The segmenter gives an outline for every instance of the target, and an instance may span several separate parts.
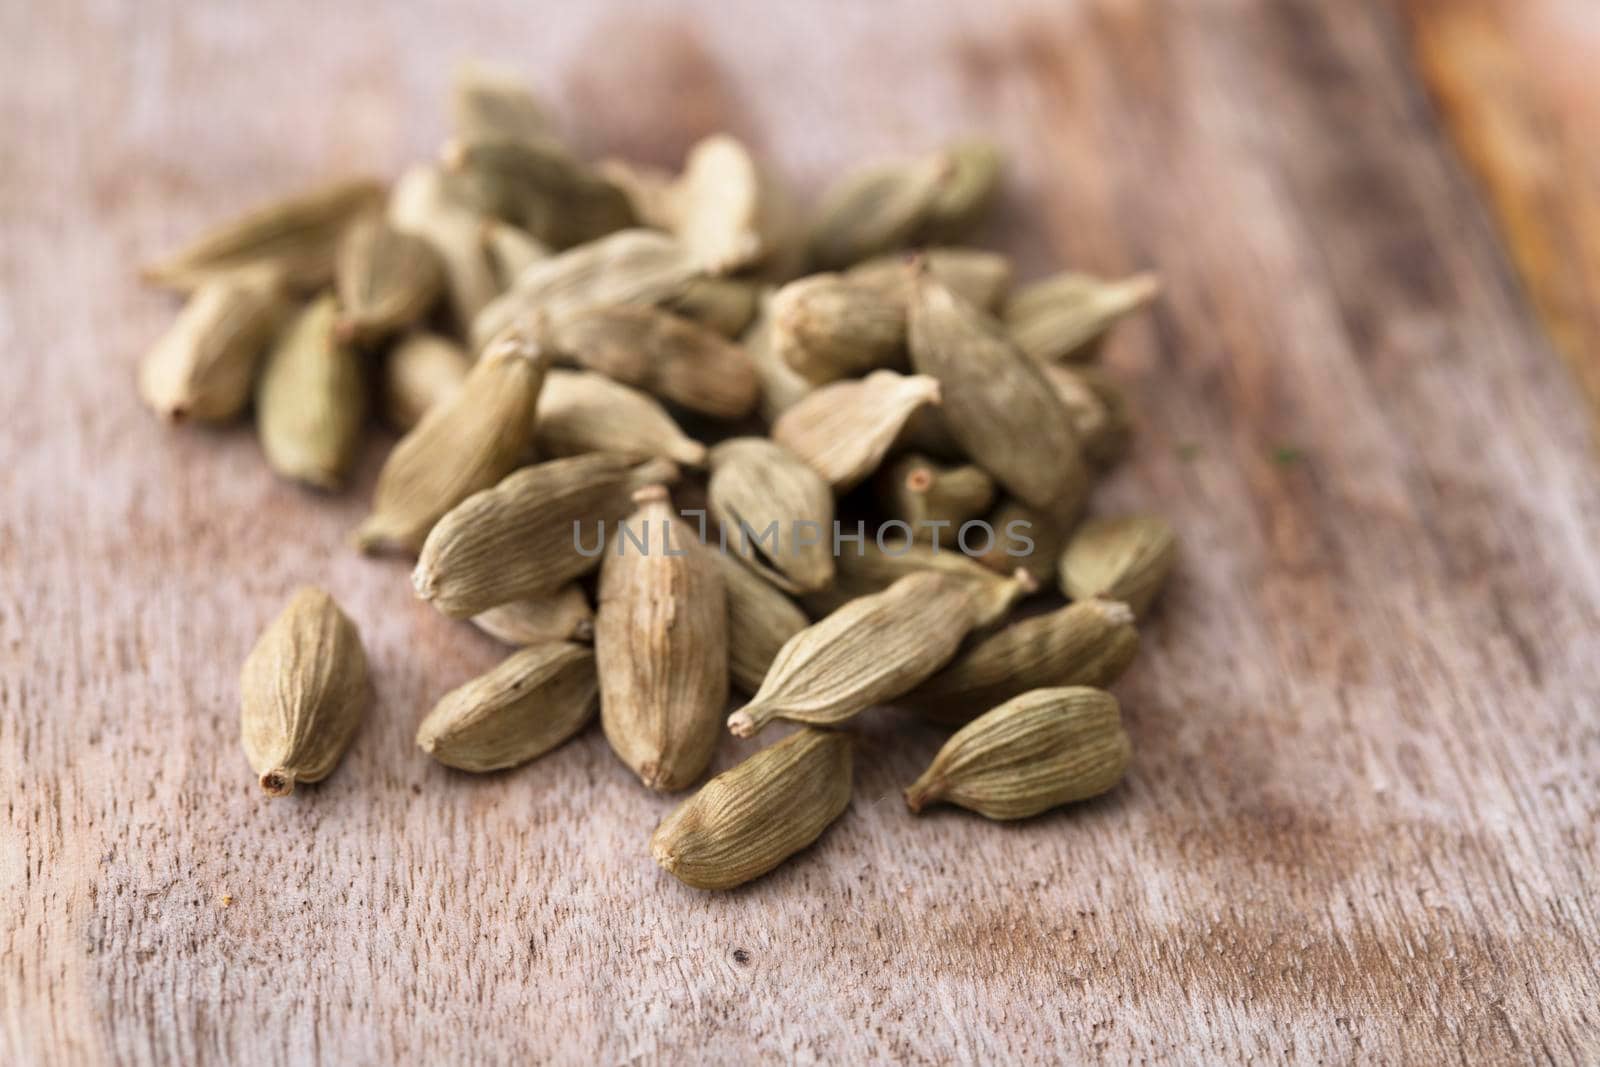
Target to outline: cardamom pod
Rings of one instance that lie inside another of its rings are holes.
[[[433,165],[421,164],[409,168],[395,185],[388,207],[388,220],[396,230],[420,237],[433,248],[441,264],[445,294],[453,321],[463,330],[475,322],[477,315],[499,295],[500,287],[482,241],[483,216],[461,203],[448,176]]]
[[[1005,327],[1014,344],[1031,358],[1043,362],[1085,362],[1097,357],[1100,341],[1118,321],[1153,300],[1159,292],[1159,282],[1153,274],[1140,274],[1118,281],[1106,281],[1083,273],[1063,272],[1022,288],[1007,303],[1003,316]]]
[[[1021,567],[1040,587],[1054,585],[1057,560],[1068,539],[1065,527],[1059,519],[1013,498],[1008,498],[986,519],[995,534],[995,546],[975,557],[984,565],[1002,574],[1011,573]]]
[[[843,493],[873,474],[898,438],[911,415],[922,406],[941,403],[941,388],[937,379],[927,375],[904,376],[884,369],[859,380],[843,380],[815,389],[786,410],[772,426],[772,437],[817,470],[837,491]]]
[[[834,497],[828,485],[816,472],[782,446],[764,438],[746,437],[723,442],[712,448],[708,500],[711,512],[722,525],[728,545],[737,558],[785,592],[795,593],[822,589],[833,581],[834,567],[830,541],[834,517]]]
[[[1086,458],[1100,468],[1109,467],[1119,460],[1129,446],[1132,429],[1128,416],[1126,402],[1118,388],[1095,367],[1075,367],[1050,363],[1040,365],[1045,377],[1071,415],[1074,428]]]
[[[923,269],[917,269],[909,320],[912,367],[939,382],[944,400],[942,413],[953,435],[969,456],[1018,497],[1040,509],[1065,518],[1079,512],[1090,488],[1089,472],[1071,424],[1071,416],[1044,379],[1038,365],[1013,346],[993,319],[964,301]]]
[[[1157,516],[1141,515],[1087,520],[1077,531],[1062,553],[1058,567],[1062,592],[1070,598],[1079,599],[1101,596],[1128,603],[1136,615],[1143,615],[1165,582],[1176,557],[1176,536],[1168,521]]]
[[[941,153],[946,162],[943,177],[936,194],[916,232],[916,243],[935,245],[952,243],[964,237],[980,222],[995,198],[1000,182],[1003,160],[997,148],[985,142],[965,141],[948,147]]]
[[[752,365],[742,348],[713,331],[655,307],[619,305],[596,307],[562,316],[554,321],[552,336],[556,349],[579,365],[699,413],[722,419],[741,419],[751,414],[759,398],[759,388]]]
[[[631,494],[641,487],[677,479],[677,468],[667,460],[637,463],[625,456],[593,453],[544,463],[515,471],[491,488],[472,494],[442,517],[423,544],[412,577],[417,595],[451,618],[467,618],[507,602],[549,594],[600,565],[606,525],[628,515]],[[597,525],[592,534],[582,528],[589,521]],[[584,544],[591,535],[596,545],[591,549]]]
[[[1039,586],[1024,570],[1008,578],[993,571],[959,549],[959,545],[942,540],[938,546],[901,540],[865,538],[852,549],[843,547],[843,537],[835,562],[835,582],[829,587],[802,598],[808,610],[821,617],[833,613],[855,598],[881,592],[909,574],[934,572],[974,584],[978,601],[978,628],[985,628],[1003,619],[1018,600],[1038,591]]]
[[[738,338],[755,317],[760,296],[760,285],[748,279],[705,276],[691,279],[681,293],[664,301],[663,308],[730,339]]]
[[[686,524],[674,516],[666,488],[657,484],[634,493],[637,508],[618,532],[602,566],[594,645],[600,674],[602,727],[614,751],[649,788],[666,792],[687,788],[708,768],[719,740],[718,722],[728,695],[727,608],[724,581],[715,560]],[[628,529],[644,536],[645,549],[629,548]]]
[[[788,640],[810,624],[805,613],[778,588],[730,555],[719,551],[713,554],[722,572],[727,592],[729,669],[732,683],[745,693],[752,694],[758,690],[777,654]]]
[[[366,345],[425,318],[444,287],[442,259],[427,240],[395,228],[381,216],[373,213],[348,225],[338,247],[335,271],[336,288],[340,303],[338,327],[342,341]]]
[[[950,176],[954,162],[944,153],[935,153],[905,162],[873,166],[848,175],[825,193],[810,231],[807,253],[814,270],[838,270],[908,244],[927,221]]]
[[[655,457],[670,459],[689,467],[704,467],[707,455],[705,446],[687,436],[664,408],[650,395],[593,372],[552,369],[546,376],[536,410],[535,441],[540,456],[561,457],[603,451],[640,460]]]
[[[141,360],[138,377],[139,391],[146,404],[164,418],[174,422],[189,419],[207,422],[227,422],[238,416],[248,404],[264,352],[287,308],[279,292],[279,278],[273,271],[241,271],[222,275],[199,286],[171,327]]]
[[[484,254],[489,264],[498,289],[502,293],[512,288],[516,280],[530,267],[551,258],[552,253],[548,246],[517,226],[499,219],[485,218],[480,225],[480,237]]]
[[[787,410],[811,392],[814,386],[791,367],[778,352],[774,337],[775,323],[772,307],[774,292],[768,291],[763,294],[756,317],[742,336],[742,343],[749,358],[760,389],[759,412],[762,420],[770,426]]]
[[[554,641],[592,642],[593,636],[593,614],[583,588],[571,582],[552,593],[511,601],[471,616],[476,627],[502,643],[514,646],[529,646]]]
[[[1118,702],[1108,693],[1085,686],[1035,690],[1021,695],[989,711],[955,733],[941,749],[923,775],[905,791],[906,801],[913,813],[932,803],[949,802],[996,820],[1023,819],[1064,804],[1103,794],[1122,780],[1132,749],[1122,725]]]
[[[675,229],[677,221],[676,177],[668,170],[618,158],[608,158],[600,161],[596,167],[597,174],[623,192],[641,226],[669,232]]]
[[[380,381],[380,406],[385,421],[394,429],[403,433],[412,429],[433,406],[458,393],[473,364],[466,352],[452,339],[435,333],[416,331],[407,334],[394,344],[384,359]]]
[[[287,287],[310,293],[331,281],[338,242],[345,227],[356,218],[381,206],[385,187],[378,181],[359,179],[331,183],[296,196],[267,203],[213,229],[175,255],[142,271],[145,280],[183,291],[191,291],[220,274],[246,267],[265,267],[278,273]]]
[[[535,408],[549,356],[534,331],[514,328],[489,347],[470,371],[458,392],[428,410],[416,427],[395,445],[377,479],[372,512],[354,536],[362,552],[389,547],[412,552],[418,550],[436,522],[465,498],[498,482],[528,454],[533,433]]]
[[[905,696],[902,703],[927,718],[945,725],[960,726],[995,705],[1033,689],[1069,685],[1107,688],[1122,675],[1137,653],[1138,641],[1132,610],[1118,602],[1091,598],[1042,615],[1025,618],[969,643],[945,668]]]
[[[622,191],[578,162],[563,145],[547,137],[500,137],[451,141],[441,155],[446,169],[462,179],[463,194],[476,209],[515,223],[541,241],[563,250],[635,225],[632,207]]]
[[[964,638],[980,622],[981,601],[979,584],[930,571],[904,576],[883,592],[857,598],[794,636],[782,647],[755,696],[727,720],[731,732],[749,738],[775,718],[815,725],[838,725],[871,706],[902,696],[932,675],[952,657]]]
[[[712,274],[728,274],[759,264],[771,254],[781,238],[786,211],[779,190],[757,164],[743,144],[728,134],[716,134],[698,141],[688,153],[683,173],[672,189],[674,229],[694,260]]]
[[[327,593],[313,586],[298,589],[282,613],[264,630],[244,662],[240,677],[242,746],[263,790],[270,796],[288,796],[298,783],[314,783],[326,777],[339,762],[370,701],[367,661],[357,629]]]
[[[846,733],[806,728],[761,751],[708,782],[662,821],[650,839],[651,853],[663,869],[694,889],[730,889],[767,873],[814,842],[850,804],[853,743]]]
[[[774,298],[774,343],[781,359],[812,383],[822,384],[879,369],[906,370],[906,305],[903,293],[860,284],[838,274],[826,273],[808,276],[780,288]]]
[[[451,84],[450,105],[452,127],[459,138],[465,141],[507,139],[541,140],[553,135],[553,126],[545,109],[520,77],[509,69],[480,61],[470,61],[457,67]]]
[[[598,683],[593,649],[569,642],[550,642],[521,649],[490,671],[441,697],[420,725],[416,738],[419,747],[440,762],[463,771],[484,772],[512,767],[544,755],[577,734],[594,717],[598,704]]]
[[[340,488],[359,446],[366,415],[368,387],[361,358],[336,338],[337,305],[332,295],[325,295],[301,310],[268,351],[256,393],[256,428],[268,464],[281,476],[326,490]]]
[[[963,524],[978,517],[988,510],[995,496],[995,482],[984,470],[972,464],[947,467],[924,455],[909,452],[883,469],[879,474],[878,495],[883,514],[908,526],[914,539],[926,541],[943,534],[954,541]]]
[[[930,274],[972,305],[994,312],[1004,304],[1014,273],[1009,259],[1001,254],[975,248],[944,247],[927,249],[923,253]],[[909,301],[910,282],[904,252],[875,257],[850,268],[842,275],[849,281],[896,295],[903,301]]]

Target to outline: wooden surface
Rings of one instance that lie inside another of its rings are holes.
[[[1451,67],[1463,54],[1428,34],[1444,5],[1392,6],[1379,0],[1113,0],[1009,5],[853,4],[382,4],[7,4],[0,8],[0,350],[0,813],[0,1063],[744,1062],[748,1061],[1593,1062],[1600,1057],[1600,610],[1600,475],[1582,392],[1539,328],[1495,225],[1526,193],[1466,167],[1433,108],[1439,98],[1459,135],[1503,107]],[[410,598],[402,565],[358,560],[344,547],[383,452],[374,440],[354,492],[319,498],[270,477],[249,432],[168,432],[135,403],[131,366],[174,309],[134,283],[131,267],[244,204],[338,172],[396,169],[437,144],[449,63],[475,53],[524,65],[587,147],[672,163],[695,135],[725,126],[749,138],[806,191],[849,163],[982,128],[1004,142],[1016,164],[995,238],[1032,273],[1059,262],[1107,272],[1155,268],[1168,284],[1162,307],[1118,335],[1108,359],[1141,413],[1138,452],[1096,503],[1163,509],[1182,531],[1184,561],[1120,693],[1137,750],[1128,782],[1106,799],[1020,825],[996,826],[952,811],[912,818],[897,797],[940,741],[885,711],[867,718],[852,810],[814,849],[759,883],[725,896],[689,891],[653,866],[644,841],[671,801],[644,793],[593,732],[536,766],[475,779],[432,765],[411,743],[416,721],[437,696],[496,660],[497,648]],[[323,582],[361,625],[377,683],[375,710],[333,778],[285,802],[260,796],[237,745],[236,672],[257,631],[301,581]],[[1532,232],[1557,232],[1588,190],[1540,200]],[[1592,325],[1597,304],[1560,298]]]

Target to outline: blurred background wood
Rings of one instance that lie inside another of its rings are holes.
[[[152,2],[0,5],[0,350],[0,783],[0,1062],[19,1064],[507,1062],[1002,1061],[1594,1062],[1600,1055],[1596,818],[1600,815],[1600,474],[1582,394],[1537,325],[1536,305],[1585,375],[1595,331],[1593,44],[1600,12],[1578,0],[1456,5],[1367,0],[1088,0],[1003,5],[528,3],[186,5]],[[1120,694],[1137,750],[1129,781],[1106,799],[1020,825],[996,826],[951,811],[911,818],[898,797],[942,739],[885,711],[867,717],[853,810],[813,849],[754,886],[716,897],[685,889],[652,865],[644,841],[673,801],[644,793],[595,731],[532,767],[476,779],[431,764],[411,743],[425,708],[502,653],[410,597],[403,565],[356,559],[342,541],[362,513],[385,442],[373,441],[352,492],[324,498],[275,481],[248,431],[167,431],[136,404],[131,367],[175,309],[134,281],[133,267],[240,207],[336,173],[397,170],[438,145],[451,63],[474,54],[524,67],[586,150],[673,164],[699,134],[731,128],[810,194],[845,166],[982,129],[1013,157],[1007,200],[990,235],[1032,275],[1062,263],[1104,272],[1159,270],[1168,297],[1118,334],[1106,358],[1140,413],[1138,449],[1096,502],[1099,510],[1160,508],[1182,533],[1185,556]],[[302,581],[324,583],[362,627],[378,689],[374,713],[336,774],[288,802],[262,799],[238,749],[236,670],[260,628]]]

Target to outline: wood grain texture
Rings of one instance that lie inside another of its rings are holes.
[[[1525,285],[1555,342],[1600,411],[1600,92],[1595,92],[1596,68],[1600,63],[1600,15],[1588,0],[1541,0],[1529,3],[1502,3],[1491,0],[1405,0],[1419,69],[1455,142],[1487,192]]]
[[[1403,22],[1382,0],[1088,0],[1010,4],[606,5],[177,4],[0,5],[0,340],[7,380],[0,405],[0,1061],[11,1064],[508,1062],[999,1062],[1593,1062],[1600,1054],[1600,654],[1600,483],[1582,399],[1523,304],[1488,217],[1411,71]],[[867,718],[852,810],[811,850],[760,882],[724,896],[689,891],[653,866],[645,839],[672,802],[642,791],[595,731],[527,769],[474,779],[430,763],[411,743],[416,722],[437,697],[497,660],[492,643],[410,598],[402,565],[357,559],[342,540],[362,514],[384,443],[374,440],[352,493],[319,497],[274,480],[248,431],[166,431],[135,402],[131,366],[175,309],[134,283],[131,268],[241,205],[339,172],[395,170],[439,141],[449,61],[472,53],[524,65],[587,147],[672,163],[698,133],[731,127],[809,191],[850,163],[983,128],[1011,151],[1014,177],[993,237],[1033,273],[1062,261],[1096,271],[1159,270],[1169,295],[1154,313],[1120,332],[1107,359],[1132,390],[1141,430],[1134,457],[1097,498],[1097,509],[1160,507],[1181,531],[1184,558],[1120,693],[1136,751],[1129,780],[1109,798],[1023,824],[997,827],[952,811],[912,818],[897,797],[941,740],[886,711]],[[323,582],[363,629],[378,694],[341,769],[287,802],[261,798],[238,746],[236,670],[260,628],[302,581]]]

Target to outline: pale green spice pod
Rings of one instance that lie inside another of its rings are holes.
[[[1140,515],[1088,520],[1077,531],[1063,550],[1058,567],[1061,589],[1069,598],[1080,599],[1099,596],[1127,603],[1136,614],[1143,615],[1164,584],[1176,558],[1177,538],[1169,522],[1159,516]]]
[[[306,307],[282,332],[268,353],[256,392],[256,428],[268,464],[280,475],[324,490],[340,489],[359,446],[367,412],[368,386],[361,356],[339,341],[336,333],[337,301],[327,294]]]

